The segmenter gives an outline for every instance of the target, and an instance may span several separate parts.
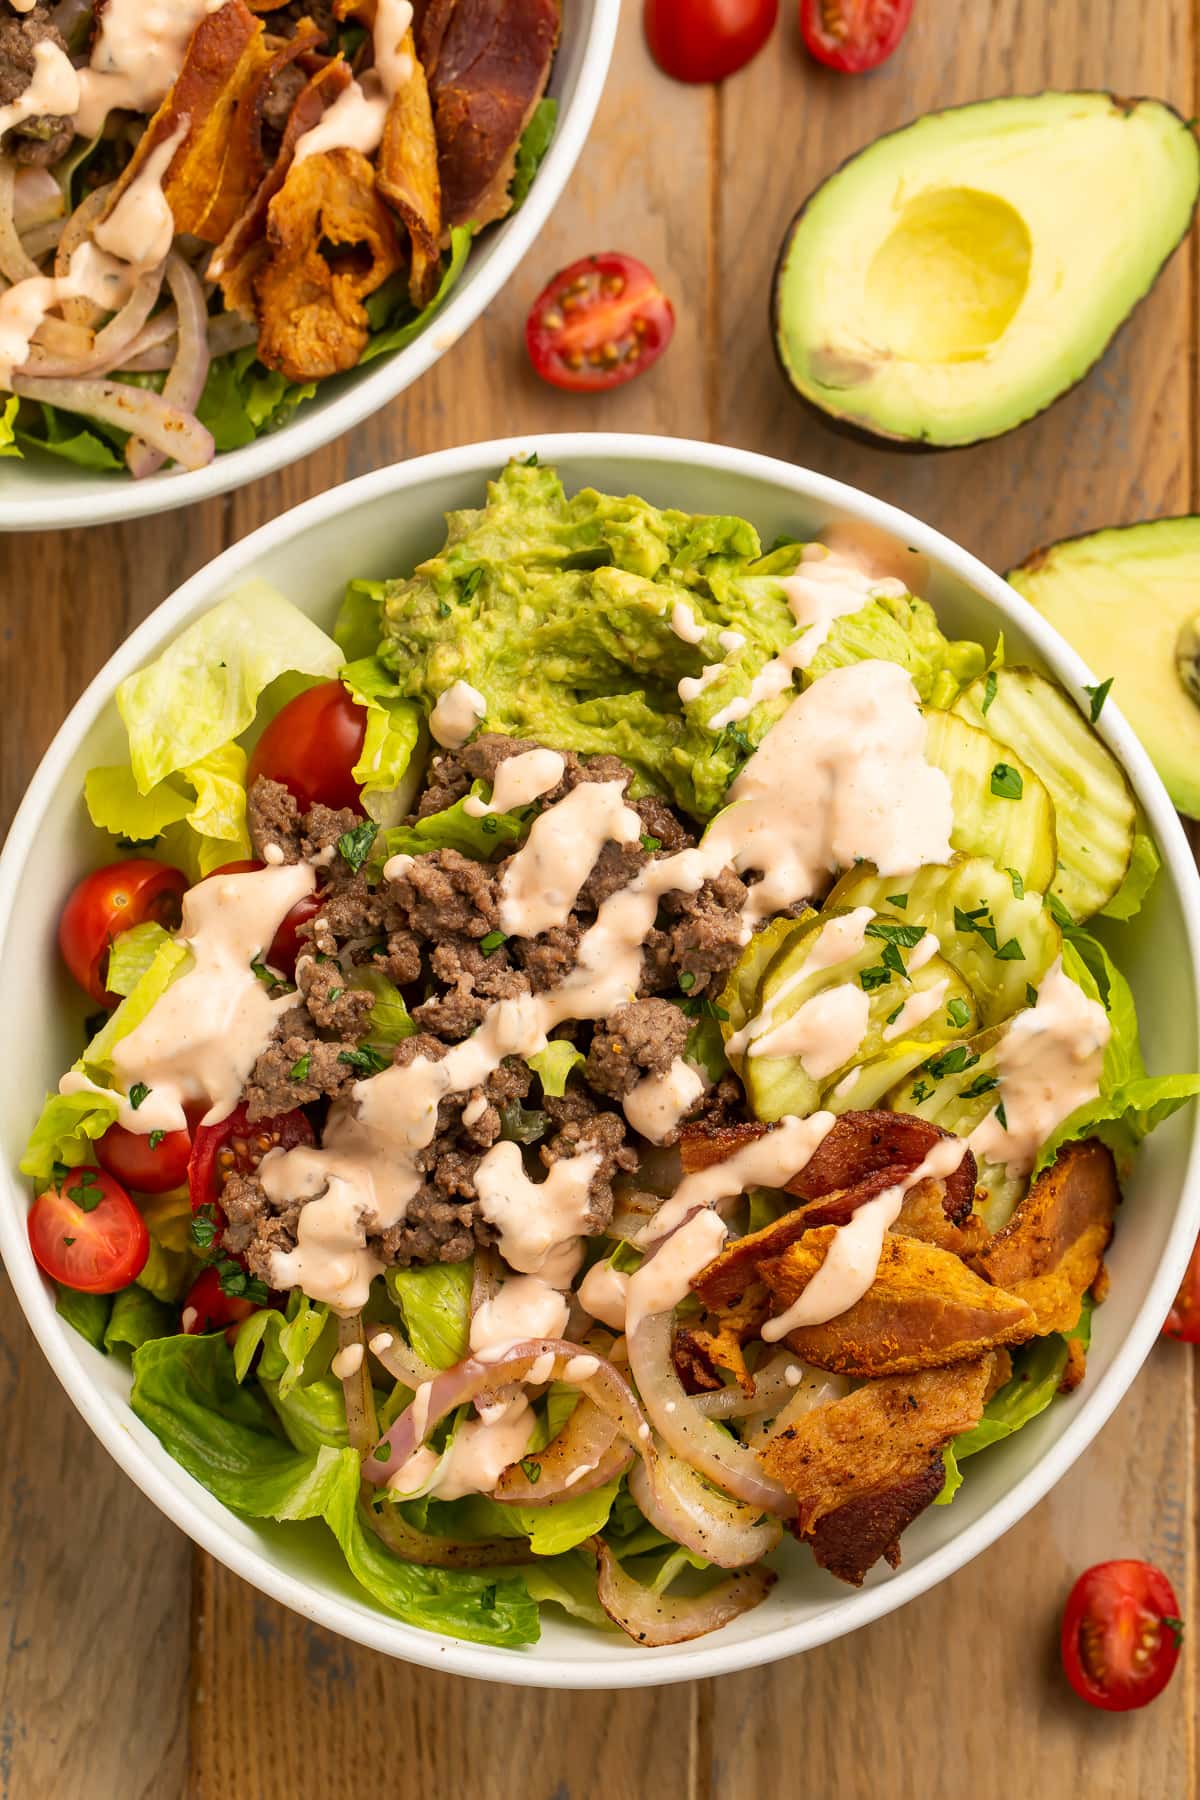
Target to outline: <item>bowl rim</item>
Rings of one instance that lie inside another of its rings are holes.
[[[559,200],[587,141],[610,67],[620,13],[620,0],[592,0],[570,105],[561,108],[554,136],[521,209],[502,222],[484,266],[470,279],[461,281],[418,338],[348,384],[345,391],[315,411],[301,409],[282,428],[238,449],[220,453],[203,470],[167,472],[139,481],[115,474],[72,500],[56,486],[32,480],[10,495],[0,495],[0,532],[56,530],[118,524],[171,511],[225,494],[303,460],[381,410],[422,377],[472,327],[518,269]]]
[[[629,1648],[622,1661],[583,1657],[567,1663],[424,1633],[389,1616],[314,1590],[303,1578],[278,1568],[263,1551],[238,1541],[193,1498],[208,1493],[178,1464],[163,1471],[100,1395],[30,1253],[18,1209],[0,1205],[0,1246],[18,1301],[58,1379],[97,1437],[144,1494],[203,1548],[255,1587],[302,1615],[368,1648],[429,1668],[515,1685],[579,1690],[661,1685],[753,1668],[816,1647],[881,1618],[959,1570],[1019,1521],[1063,1476],[1111,1416],[1157,1339],[1200,1228],[1200,1108],[1193,1111],[1178,1205],[1159,1265],[1112,1363],[1035,1466],[948,1543],[876,1585],[848,1593],[813,1615],[747,1641],[721,1643],[722,1634],[658,1652]],[[924,552],[1021,628],[1069,693],[1077,694],[1096,677],[1080,657],[1015,590],[970,553],[900,509],[830,477],[755,452],[684,439],[621,433],[533,433],[443,450],[367,474],[299,504],[224,551],[168,596],[116,650],[77,700],[40,762],[0,852],[0,944],[5,941],[24,863],[45,808],[60,785],[80,742],[123,678],[173,637],[193,610],[211,602],[262,554],[362,502],[404,492],[449,475],[482,481],[513,456],[536,452],[544,462],[613,458],[757,478],[812,502],[846,510]],[[1200,873],[1165,789],[1132,730],[1110,701],[1099,728],[1133,782],[1163,857],[1165,873],[1179,897],[1191,968],[1193,1006],[1200,1007]],[[21,1191],[13,1162],[0,1170],[9,1190]]]

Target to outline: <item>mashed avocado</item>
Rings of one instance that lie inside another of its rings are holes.
[[[489,487],[484,507],[449,514],[446,545],[409,578],[351,588],[337,634],[349,655],[364,654],[382,626],[381,662],[394,674],[398,693],[431,710],[439,695],[460,679],[481,692],[488,708],[481,728],[585,753],[614,753],[636,769],[641,791],[661,793],[697,819],[713,815],[739,765],[790,703],[790,691],[755,707],[741,723],[714,729],[711,722],[797,634],[779,579],[797,568],[803,544],[787,541],[764,554],[755,528],[739,518],[688,514],[586,489],[569,498],[552,468],[512,462]],[[983,667],[977,647],[948,643],[923,600],[872,598],[862,611],[840,621],[807,673],[810,678],[843,663],[874,655],[906,664],[923,698],[948,705],[961,683]],[[679,682],[713,671],[700,692],[681,700]]]

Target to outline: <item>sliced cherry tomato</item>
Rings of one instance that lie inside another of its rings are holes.
[[[720,82],[744,66],[763,48],[775,25],[779,0],[644,0],[644,29],[652,56],[667,75],[686,83]]]
[[[318,915],[325,896],[318,890],[300,900],[285,917],[277,931],[265,959],[269,967],[294,980],[296,961],[302,947],[299,937],[299,928]],[[212,875],[235,874],[260,870],[267,865],[255,860],[243,860],[229,863],[213,871]]]
[[[904,35],[912,14],[913,0],[800,0],[800,25],[806,48],[817,60],[833,69],[846,73],[861,73],[874,69],[894,53]]]
[[[281,783],[293,796],[302,812],[318,802],[333,808],[360,808],[360,792],[350,773],[362,754],[367,718],[366,709],[354,702],[341,681],[331,680],[307,689],[286,705],[264,730],[250,758],[247,774],[248,788],[261,776]]]
[[[57,1282],[82,1292],[100,1294],[116,1292],[130,1283],[145,1266],[151,1240],[144,1220],[119,1182],[95,1167],[84,1166],[70,1170],[58,1186],[46,1190],[35,1202],[28,1216],[28,1233],[33,1254],[44,1271]]]
[[[185,1130],[145,1134],[136,1133],[114,1123],[96,1143],[96,1154],[101,1167],[127,1188],[144,1193],[163,1193],[182,1185],[186,1180],[191,1148],[191,1134]]]
[[[1078,1578],[1068,1599],[1062,1623],[1061,1648],[1065,1672],[1075,1692],[1088,1703],[1103,1710],[1122,1711],[1141,1707],[1156,1697],[1168,1683],[1179,1655],[1183,1628],[1175,1593],[1160,1569],[1138,1560],[1115,1560],[1091,1567]]]
[[[314,1144],[316,1136],[306,1115],[298,1109],[249,1124],[244,1103],[221,1122],[212,1126],[201,1126],[196,1130],[188,1170],[189,1193],[193,1212],[208,1204],[219,1203],[225,1182],[232,1173],[252,1174],[269,1150]]]
[[[181,919],[181,899],[189,884],[181,870],[153,859],[137,858],[105,866],[82,879],[71,892],[60,916],[58,938],[61,954],[75,980],[98,1004],[116,1005],[121,997],[107,992],[106,979],[109,952],[113,939],[126,929],[151,920],[173,930]]]
[[[258,1309],[254,1303],[244,1298],[227,1294],[221,1289],[218,1267],[211,1265],[202,1270],[184,1298],[181,1313],[181,1329],[186,1334],[201,1334],[235,1326]]]
[[[1173,1307],[1163,1327],[1164,1333],[1185,1342],[1200,1343],[1200,1242],[1198,1240]]]
[[[635,259],[616,251],[583,258],[558,273],[534,302],[526,322],[526,347],[536,373],[550,384],[572,392],[592,392],[610,389],[633,379],[659,359],[671,341],[675,322],[673,309],[648,267]]]

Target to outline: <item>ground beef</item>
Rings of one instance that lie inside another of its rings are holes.
[[[0,104],[10,104],[24,94],[32,82],[36,68],[35,48],[42,41],[51,41],[66,54],[68,49],[65,39],[53,24],[46,6],[39,4],[19,18],[6,9],[0,14]],[[75,135],[74,117],[56,115],[29,118],[14,126],[0,140],[0,148],[21,164],[50,167],[65,154]]]
[[[453,1203],[430,1191],[418,1195],[410,1202],[404,1221],[368,1239],[368,1247],[387,1266],[461,1261],[473,1254],[478,1244],[487,1240],[479,1234],[481,1222],[474,1202]]]
[[[665,896],[662,910],[667,920],[668,960],[678,986],[680,974],[693,978],[685,986],[690,995],[698,995],[711,986],[719,989],[744,948],[741,912],[748,890],[732,868],[727,868],[693,894],[675,893]]]
[[[527,976],[512,967],[503,945],[488,953],[481,950],[477,942],[469,938],[440,943],[431,951],[431,972],[448,989],[416,1007],[413,1016],[422,1029],[457,1042],[480,1025],[491,1005],[497,1000],[514,998],[531,990]]]
[[[626,1142],[627,1129],[623,1117],[614,1112],[600,1110],[596,1101],[574,1081],[560,1101],[549,1097],[545,1103],[547,1114],[560,1124],[560,1129],[539,1151],[540,1160],[547,1169],[562,1159],[597,1150],[601,1159],[590,1185],[586,1232],[593,1235],[605,1231],[612,1217],[614,1202],[613,1181],[618,1172],[635,1173],[639,1165],[638,1152]]]
[[[363,1076],[362,1069],[342,1059],[357,1050],[355,1039],[327,1041],[316,1035],[314,1022],[304,1006],[296,1006],[284,1014],[268,1047],[258,1057],[243,1096],[250,1123],[311,1103],[323,1097],[336,1097]]]
[[[553,928],[534,939],[514,938],[507,947],[526,973],[532,991],[538,993],[558,985],[575,965],[583,928],[574,920]]]
[[[318,962],[310,958],[301,958],[297,972],[299,987],[312,1020],[319,1030],[344,1039],[358,1040],[366,1035],[375,996],[368,991],[345,986],[347,978],[339,963],[334,961]]]
[[[293,61],[279,68],[269,84],[262,101],[261,118],[265,150],[269,153],[278,151],[292,109],[298,96],[307,84],[308,75]]]
[[[303,827],[297,804],[290,792],[282,784],[260,776],[250,787],[247,798],[247,820],[254,854],[260,860],[267,861],[266,851],[272,845],[282,852],[285,863],[294,863],[300,861]]]
[[[494,870],[449,848],[413,857],[401,873],[387,884],[390,895],[410,929],[438,944],[455,935],[478,940],[498,927],[498,877]]]
[[[690,1025],[678,1007],[661,999],[647,998],[620,1006],[594,1034],[584,1070],[588,1082],[596,1091],[621,1100],[648,1074],[665,1074],[684,1050]]]

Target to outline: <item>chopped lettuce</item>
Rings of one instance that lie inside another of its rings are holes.
[[[383,287],[367,301],[367,309],[374,333],[360,359],[360,366],[404,348],[419,336],[439,310],[462,274],[470,250],[475,228],[470,224],[451,228],[450,252],[437,290],[428,305],[414,316],[403,317],[408,310],[406,277],[401,287],[386,296]],[[394,308],[397,292],[399,296],[399,308]]]
[[[195,802],[177,784],[169,780],[157,783],[145,795],[139,792],[131,768],[127,765],[96,767],[88,771],[84,780],[84,798],[90,818],[97,827],[115,836],[140,845],[152,843],[169,827],[186,819]]]
[[[331,639],[279,593],[262,581],[253,581],[213,608],[184,630],[153,663],[123,680],[117,691],[117,705],[129,733],[131,763],[139,793],[147,794],[169,774],[190,770],[226,747],[253,723],[260,696],[276,678],[290,671],[313,677],[335,677],[343,656]]]
[[[296,1385],[286,1394],[282,1393],[280,1384],[259,1373],[259,1384],[269,1401],[289,1441],[299,1450],[316,1453],[324,1446],[339,1449],[349,1445],[342,1384],[330,1374],[310,1382]]]
[[[71,1168],[93,1161],[92,1141],[103,1135],[119,1113],[119,1096],[83,1092],[69,1095],[52,1094],[48,1096],[19,1164],[20,1170],[43,1186],[53,1181],[55,1163]]]
[[[273,432],[288,422],[299,405],[317,393],[316,382],[294,383],[279,372],[267,369],[258,359],[256,347],[252,345],[213,360],[197,409],[197,416],[212,434],[218,453],[243,447],[264,433]]]
[[[191,961],[191,953],[187,948],[168,937],[165,942],[160,943],[140,979],[88,1044],[76,1066],[95,1081],[112,1074],[111,1053],[117,1043],[139,1025],[169,986]]]
[[[537,1607],[520,1576],[490,1569],[481,1572],[435,1569],[407,1563],[390,1553],[364,1526],[359,1506],[360,1463],[351,1449],[296,1450],[281,1434],[274,1416],[255,1388],[238,1385],[232,1354],[220,1333],[205,1336],[178,1336],[148,1341],[134,1353],[133,1411],[178,1462],[219,1500],[247,1517],[280,1520],[323,1519],[338,1541],[352,1576],[381,1607],[412,1626],[483,1643],[512,1646],[536,1641],[539,1631]]]
[[[169,1249],[152,1233],[146,1262],[136,1278],[136,1283],[161,1302],[170,1303],[178,1301],[189,1284],[192,1276],[194,1261],[190,1249]]]
[[[450,807],[416,820],[412,825],[399,825],[380,832],[374,843],[368,874],[377,879],[386,860],[397,854],[417,855],[438,849],[452,848],[479,861],[487,861],[513,848],[524,834],[531,810],[527,808],[508,813],[486,814],[479,819],[464,811],[464,800],[459,800]],[[486,790],[485,783],[475,782],[471,792],[482,798]]]
[[[104,1331],[103,1346],[107,1352],[119,1347],[137,1350],[144,1343],[171,1335],[176,1331],[175,1311],[138,1281],[117,1293],[113,1298],[111,1312]]]
[[[367,1024],[366,1041],[383,1048],[392,1047],[416,1033],[417,1027],[398,988],[379,970],[369,967],[361,967],[354,970],[348,981],[352,987],[370,992],[375,998]]]
[[[252,852],[246,824],[245,752],[232,741],[140,794],[130,766],[96,767],[85,776],[85,800],[93,823],[121,839],[124,844],[150,844],[162,837],[175,860],[196,880],[228,862],[248,858]]]
[[[607,1523],[620,1486],[618,1479],[593,1490],[578,1494],[568,1494],[551,1505],[541,1507],[506,1505],[480,1497],[471,1501],[471,1518],[480,1536],[494,1531],[499,1534],[528,1536],[534,1555],[556,1556],[576,1548],[601,1531]]]
[[[538,169],[550,146],[557,123],[558,103],[553,97],[544,97],[535,107],[519,142],[510,190],[513,213],[522,205],[531,188]]]
[[[423,714],[415,701],[403,698],[396,681],[377,656],[371,655],[344,666],[340,675],[355,701],[367,709],[367,723],[361,756],[352,771],[353,779],[361,785],[364,810],[382,825],[396,824],[411,811],[423,772],[423,758],[415,754],[422,740]]]
[[[582,1053],[566,1039],[554,1039],[544,1049],[527,1057],[528,1066],[539,1076],[544,1094],[559,1099],[565,1094],[567,1081],[575,1068],[583,1064],[585,1059]]]
[[[113,1305],[112,1296],[86,1294],[56,1283],[56,1312],[94,1347],[102,1352],[106,1350],[105,1337]]]
[[[348,664],[374,657],[382,634],[382,607],[386,590],[385,583],[357,580],[347,585],[332,633]]]
[[[469,1345],[470,1305],[473,1277],[473,1261],[387,1269],[386,1280],[389,1295],[400,1310],[414,1355],[436,1368],[448,1368],[466,1356]]]
[[[22,453],[15,440],[15,422],[20,403],[19,398],[14,395],[9,398],[0,412],[0,456],[21,458]]]
[[[289,1295],[286,1314],[266,1307],[251,1315],[239,1328],[234,1347],[235,1378],[242,1383],[247,1377],[255,1351],[262,1345],[262,1356],[258,1372],[263,1381],[273,1383],[278,1398],[285,1403],[302,1380],[318,1380],[327,1372],[336,1342],[336,1328],[330,1318],[328,1307],[295,1290]]]
[[[1101,910],[1101,916],[1126,921],[1135,916],[1140,910],[1160,870],[1161,862],[1155,843],[1147,833],[1138,830],[1135,834],[1129,867],[1119,889]]]

